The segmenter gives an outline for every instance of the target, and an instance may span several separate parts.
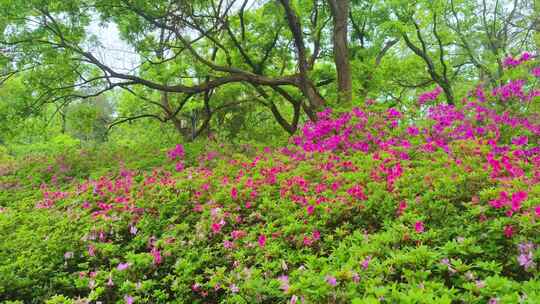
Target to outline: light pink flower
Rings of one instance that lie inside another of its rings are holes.
[[[128,295],[127,294],[124,298],[126,304],[133,304],[134,302],[134,300],[132,296]]]
[[[158,265],[162,262],[162,258],[160,250],[155,247],[153,247],[151,251],[151,255],[153,256],[153,261],[154,265]]]
[[[122,271],[123,271],[129,268],[130,264],[128,263],[120,263],[119,265],[118,263],[117,270]]]
[[[331,276],[326,276],[326,282],[330,285],[334,287],[337,285],[337,281],[335,277]]]

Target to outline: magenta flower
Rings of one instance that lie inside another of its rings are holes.
[[[533,68],[532,71],[532,75],[536,77],[539,77],[540,79],[540,66]]]
[[[540,217],[540,205],[539,205],[535,207],[535,215],[538,217]]]
[[[526,136],[519,136],[521,137],[516,137],[512,139],[512,144],[519,146],[526,145],[528,144],[528,137]]]
[[[520,209],[521,207],[522,202],[526,200],[527,198],[527,193],[522,191],[520,191],[513,194],[511,200],[511,208],[513,212],[514,212]]]
[[[314,212],[315,207],[313,205],[309,205],[306,209],[308,215],[312,215]]]
[[[347,193],[351,196],[359,200],[367,200],[367,196],[365,195],[361,186],[360,185],[356,185],[347,190]]]
[[[180,159],[184,158],[184,149],[182,145],[178,144],[176,147],[168,151],[168,153],[167,153],[170,160]]]
[[[506,225],[504,228],[504,235],[508,238],[512,238],[513,234],[514,234],[514,230],[512,226],[510,225]]]
[[[236,187],[233,187],[231,190],[231,197],[234,201],[235,200],[238,198],[238,191]]]
[[[416,136],[420,133],[418,128],[414,126],[409,126],[407,129],[407,131],[408,135],[412,136]]]
[[[175,166],[175,170],[178,172],[182,172],[184,169],[184,163],[182,162],[177,162]]]
[[[321,235],[320,231],[316,230],[314,232],[313,230],[312,237],[315,241],[319,240]]]
[[[370,262],[372,258],[371,256],[367,256],[361,263],[361,267],[365,270],[369,267]]]
[[[220,232],[222,227],[223,226],[219,223],[213,223],[211,226],[212,231],[216,234]]]
[[[258,243],[259,247],[264,248],[266,243],[266,236],[264,235],[260,235],[258,239]]]
[[[436,100],[442,91],[442,88],[438,87],[437,87],[432,91],[425,92],[421,94],[420,95],[418,99],[419,104],[422,105],[429,101],[431,101]]]
[[[400,118],[402,116],[401,112],[400,112],[397,110],[393,108],[391,108],[387,110],[387,115],[388,113],[389,118]]]
[[[418,221],[416,222],[414,227],[416,232],[419,233],[423,233],[425,230],[424,223],[422,221]]]
[[[154,265],[158,265],[162,262],[162,258],[160,250],[155,247],[153,247],[151,251],[151,255],[153,256],[153,261]]]
[[[398,206],[398,208],[396,212],[397,214],[397,216],[401,216],[404,212],[407,207],[407,205],[406,201],[401,201]]]

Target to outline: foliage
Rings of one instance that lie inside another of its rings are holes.
[[[233,146],[204,140],[159,151],[158,147],[130,151],[119,158],[105,154],[70,152],[57,159],[42,158],[20,162],[3,169],[0,184],[10,194],[0,197],[0,274],[0,300],[57,303],[89,302],[124,303],[365,303],[458,303],[535,303],[539,301],[540,217],[540,129],[538,113],[540,94],[536,72],[538,61],[522,54],[515,65],[507,65],[504,82],[491,93],[478,86],[455,105],[439,104],[440,92],[430,92],[406,112],[374,102],[345,113],[328,109],[318,113],[318,122],[308,122],[284,147]],[[100,170],[115,167],[107,173]]]

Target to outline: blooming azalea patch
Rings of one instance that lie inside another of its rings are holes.
[[[474,86],[459,105],[435,104],[442,89],[438,88],[420,95],[418,107],[426,110],[425,116],[413,117],[401,108],[383,109],[375,102],[343,112],[327,109],[319,113],[317,122],[308,122],[282,147],[254,149],[252,154],[220,153],[212,147],[200,155],[189,156],[187,145],[177,145],[162,154],[164,161],[152,170],[122,169],[118,172],[61,185],[57,178],[40,186],[39,197],[32,197],[33,212],[39,216],[65,219],[53,229],[75,229],[72,239],[49,231],[38,242],[52,242],[61,248],[51,261],[66,280],[58,280],[58,293],[105,302],[172,302],[177,299],[192,303],[278,303],[313,303],[348,302],[353,298],[396,303],[410,296],[411,289],[434,302],[475,302],[483,303],[500,298],[512,302],[516,295],[528,293],[533,298],[540,285],[537,281],[540,237],[540,120],[537,113],[528,114],[523,109],[538,101],[536,79],[510,79],[488,94],[482,86]],[[508,68],[518,69],[535,60],[525,55],[504,61]],[[8,219],[12,211],[2,208],[0,223]]]

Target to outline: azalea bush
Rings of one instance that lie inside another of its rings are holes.
[[[137,162],[120,162],[116,170],[99,176],[75,174],[72,168],[65,168],[64,180],[44,173],[37,182],[19,181],[33,186],[16,205],[3,196],[0,217],[0,253],[0,300],[58,303],[487,303],[538,303],[540,299],[540,166],[539,63],[533,58],[523,56],[506,60],[508,80],[492,91],[476,85],[458,105],[444,105],[439,87],[421,95],[413,105],[415,116],[372,102],[348,112],[322,111],[283,147],[242,147],[242,151],[223,145],[189,146],[177,145],[153,158],[152,169],[137,167]],[[21,177],[15,166],[3,173],[4,188],[8,180]]]

